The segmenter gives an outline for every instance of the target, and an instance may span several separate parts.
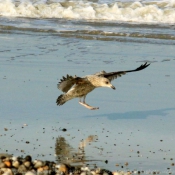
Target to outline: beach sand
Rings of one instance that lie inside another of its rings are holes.
[[[162,174],[174,173],[175,169],[172,165],[175,161],[174,157],[175,151],[174,147],[175,143],[174,131],[175,113],[174,99],[175,79],[175,50],[173,45],[146,43],[90,40],[61,37],[50,34],[26,32],[3,33],[0,34],[0,84],[1,88],[0,95],[0,152],[5,153],[14,154],[15,156],[30,155],[34,158],[46,160],[56,160],[58,156],[57,142],[60,138],[64,138],[69,150],[67,156],[68,158],[72,156],[72,152],[79,153],[79,146],[84,149],[83,155],[83,160],[92,166],[96,165],[113,171],[118,170],[144,170],[146,173],[158,171]],[[92,111],[85,108],[78,104],[78,99],[71,100],[62,106],[57,106],[55,102],[57,98],[62,92],[57,89],[57,84],[61,78],[67,74],[72,75],[82,76],[94,73],[103,70],[108,72],[113,71],[134,69],[144,63],[146,60],[152,64],[143,71],[128,74],[123,76],[112,82],[116,89],[115,91],[108,88],[100,88],[95,90],[87,96],[86,101],[93,106],[99,107],[99,110]],[[107,159],[108,163],[104,163]]]

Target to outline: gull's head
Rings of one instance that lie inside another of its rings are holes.
[[[88,76],[87,77],[87,78],[93,86],[98,87],[108,87],[114,89],[116,88],[111,84],[110,80],[104,77],[102,77],[94,75],[90,75]]]
[[[101,87],[107,87],[111,88],[115,90],[115,88],[111,83],[109,80],[109,79],[102,77],[101,80]]]

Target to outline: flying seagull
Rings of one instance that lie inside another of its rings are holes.
[[[150,65],[146,62],[147,63],[143,64],[139,67],[133,70],[122,71],[112,72],[106,73],[108,72],[103,71],[96,73],[92,75],[88,75],[84,77],[79,77],[67,75],[67,77],[63,77],[60,81],[57,86],[59,90],[60,90],[65,93],[63,94],[62,94],[58,97],[56,101],[57,105],[62,105],[66,102],[74,98],[79,98],[79,103],[85,107],[91,110],[95,110],[100,108],[96,107],[93,107],[89,105],[85,102],[86,95],[96,88],[99,87],[108,87],[114,89],[116,88],[111,84],[111,81],[121,76],[122,75],[126,74],[126,73],[139,71],[144,69]],[[83,101],[80,100],[83,98]]]

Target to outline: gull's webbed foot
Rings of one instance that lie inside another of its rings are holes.
[[[96,110],[100,108],[98,107],[93,107],[83,102],[79,102],[79,104],[80,104],[87,108],[91,110]]]

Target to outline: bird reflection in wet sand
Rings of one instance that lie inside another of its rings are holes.
[[[78,148],[78,150],[72,148],[66,141],[64,137],[58,137],[56,141],[55,148],[55,150],[57,158],[58,165],[55,167],[59,170],[56,172],[60,175],[74,174],[77,175],[93,175],[93,173],[94,171],[91,172],[90,168],[86,166],[87,161],[88,163],[88,165],[91,166],[96,167],[96,164],[94,164],[91,162],[98,161],[102,161],[100,160],[88,160],[85,151],[85,147],[94,142],[98,140],[98,136],[96,135],[90,135],[85,139],[80,141]],[[101,172],[100,170],[99,172]],[[96,174],[98,174],[97,172]]]
[[[72,154],[74,151],[73,147],[72,147],[69,145],[64,137],[59,137],[56,139],[55,148],[56,160],[58,163],[63,162],[67,162],[67,161],[72,159]]]
[[[64,94],[62,94],[58,97],[56,101],[57,105],[62,105],[68,101],[74,98],[80,98],[79,103],[85,107],[91,110],[100,109],[97,107],[93,107],[89,105],[85,102],[86,95],[92,91],[96,88],[101,87],[106,87],[114,89],[116,88],[111,84],[111,81],[127,73],[133,72],[140,71],[151,65],[146,63],[133,70],[122,71],[112,72],[106,73],[108,72],[103,71],[90,75],[88,75],[84,77],[75,77],[68,75],[65,78],[63,75],[63,79],[61,79],[57,86]],[[83,97],[83,103],[81,100]]]
[[[82,140],[79,144],[77,152],[71,145],[69,145],[64,137],[58,137],[56,140],[55,148],[56,160],[59,163],[69,163],[67,164],[74,163],[81,163],[83,164],[88,161],[85,154],[85,147],[92,142],[95,142],[98,138],[98,136],[96,135],[91,135],[86,138],[87,139]]]

